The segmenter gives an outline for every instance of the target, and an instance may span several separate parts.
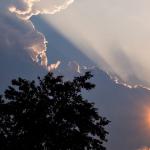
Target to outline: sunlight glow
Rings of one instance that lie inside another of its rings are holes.
[[[150,150],[150,148],[148,147],[144,147],[139,149],[137,150]]]
[[[145,109],[145,119],[144,117],[145,121],[145,122],[148,128],[150,129],[150,106],[148,107],[149,106],[145,106],[144,111]]]
[[[47,22],[52,25],[70,41],[75,45],[80,48],[82,52],[89,57],[102,69],[112,75],[117,76],[126,83],[134,86],[141,85],[146,87],[150,87],[150,58],[149,60],[150,52],[150,18],[149,20],[150,12],[150,1],[146,0],[129,0],[122,1],[118,0],[108,0],[104,1],[100,0],[85,0],[81,1],[74,1],[74,4],[62,13],[58,13],[57,15],[50,17],[48,15],[44,17]]]
[[[150,105],[149,98],[145,98],[145,100],[144,98],[142,103],[142,101],[137,103],[137,107],[138,105],[137,110],[138,110],[137,113],[140,118],[138,119],[140,120],[139,125],[140,125],[139,127],[141,131],[141,133],[143,133],[150,138]]]

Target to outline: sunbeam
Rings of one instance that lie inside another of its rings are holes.
[[[146,87],[150,87],[150,58],[149,60],[150,52],[150,20],[149,16],[150,12],[150,2],[147,0],[142,1],[130,0],[123,1],[115,0],[108,0],[104,1],[100,0],[88,0],[84,1],[75,1],[73,5],[62,13],[51,17],[47,16],[43,16],[47,22],[48,22],[61,32],[65,36],[75,44],[87,55],[94,61],[96,62],[99,67],[113,76],[133,86],[142,85]]]

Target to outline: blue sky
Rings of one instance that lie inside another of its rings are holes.
[[[91,93],[86,95],[90,100],[95,102],[101,113],[107,117],[112,121],[108,129],[110,133],[108,137],[109,141],[107,145],[108,150],[146,150],[146,147],[150,147],[149,137],[150,139],[150,100],[149,102],[150,93],[149,89],[150,85],[149,75],[150,73],[149,60],[150,52],[149,48],[150,26],[149,16],[150,12],[150,2],[147,0],[125,0],[104,0],[80,0],[62,0],[58,1],[54,0],[42,0],[38,2],[32,1],[13,0],[11,1],[2,1],[0,12],[0,66],[1,70],[0,75],[0,84],[1,92],[5,89],[12,79],[20,76],[30,79],[34,79],[38,76],[43,75],[49,70],[58,72],[67,76],[71,76],[73,70],[69,70],[69,64],[75,69],[79,66],[82,71],[85,67],[89,68],[95,66],[93,70],[94,76],[93,82],[98,86]]]

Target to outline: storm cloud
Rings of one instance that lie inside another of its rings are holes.
[[[32,78],[36,78],[40,73],[57,69],[60,65],[60,61],[53,62],[49,65],[46,50],[47,52],[47,41],[44,35],[35,28],[33,22],[32,24],[31,18],[33,15],[44,14],[53,14],[67,8],[73,1],[73,0],[35,0],[4,0],[0,2],[0,58],[0,72],[1,76],[0,81],[0,87],[5,88],[7,84],[9,84],[10,80],[19,76]]]
[[[40,64],[46,69],[57,69],[55,68],[59,66],[59,61],[57,62],[56,63],[55,67],[51,67],[51,65],[49,66],[47,57],[46,53],[47,47],[47,42],[45,37],[43,34],[36,30],[31,20],[30,19],[33,15],[44,14],[53,14],[67,8],[73,1],[74,0],[63,0],[59,1],[49,0],[51,1],[45,0],[44,1],[38,0],[16,0],[12,1],[7,1],[1,2],[0,19],[0,33],[5,33],[0,35],[1,42],[0,40],[1,51],[5,49],[5,51],[11,49],[11,53],[16,53],[17,49],[19,49],[19,51],[24,51],[21,53],[28,53],[29,57],[31,57],[33,61]]]

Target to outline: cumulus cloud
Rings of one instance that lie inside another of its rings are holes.
[[[76,61],[71,61],[68,63],[68,67],[72,70],[71,71],[79,73],[81,73],[81,68],[78,62]]]
[[[28,19],[34,15],[43,14],[54,14],[62,10],[67,8],[70,4],[74,2],[74,0],[25,0],[20,2],[19,0],[14,1],[16,2],[12,2],[12,3],[9,7],[9,11],[18,14],[16,15],[20,17],[20,18],[28,20]]]
[[[14,52],[15,53],[17,54],[17,49],[20,48],[20,51],[24,51],[23,54],[24,52],[28,53],[35,62],[42,62],[40,63],[44,66],[47,66],[46,47],[46,40],[43,34],[37,31],[30,20],[27,21],[18,19],[17,17],[9,13],[1,12],[0,15],[0,34],[1,32],[0,39],[1,46],[3,49],[1,47],[1,52],[3,50],[8,51],[6,50],[11,49],[10,53]],[[1,34],[4,33],[6,34]]]
[[[150,87],[150,58],[149,60],[150,52],[150,1],[146,0],[126,0],[122,1],[118,0],[85,0],[87,1],[82,0],[74,3],[70,10],[68,9],[63,15],[59,14],[51,18],[45,17],[46,20],[55,27],[70,40],[77,46],[87,55],[102,69],[110,74],[114,77],[126,83],[134,86],[138,84],[143,86]]]
[[[1,2],[0,19],[0,40],[1,50],[2,52],[5,48],[5,51],[9,50],[9,53],[14,53],[17,55],[16,51],[19,49],[21,54],[21,51],[26,53],[31,57],[33,61],[39,64],[50,71],[50,70],[55,69],[59,66],[60,62],[59,61],[55,64],[49,65],[46,53],[47,47],[47,41],[44,35],[35,29],[34,25],[30,19],[33,15],[44,14],[53,14],[67,8],[73,1],[74,0],[15,0],[11,1],[7,1]]]
[[[57,63],[52,64],[51,63],[48,67],[49,72],[51,70],[55,70],[60,66],[61,62],[59,61],[55,62]]]

